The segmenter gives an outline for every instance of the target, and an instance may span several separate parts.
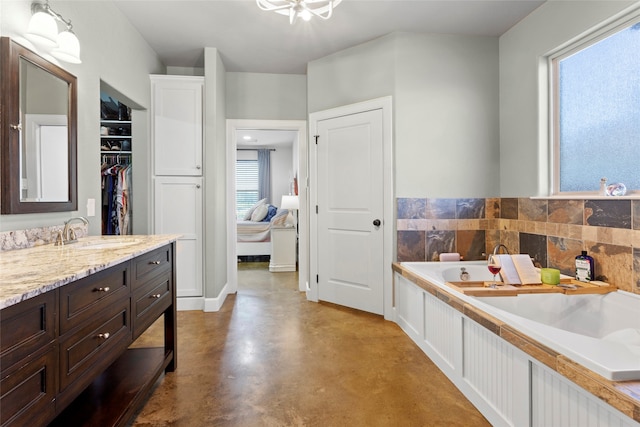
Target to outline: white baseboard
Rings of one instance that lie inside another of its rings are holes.
[[[198,310],[202,311],[204,309],[204,305],[205,299],[202,297],[177,297],[176,300],[176,311],[187,311]]]
[[[215,298],[195,297],[177,297],[177,311],[187,311],[198,310],[206,312],[216,312],[220,310],[226,299],[228,287],[226,283],[219,296]]]
[[[216,312],[220,310],[226,299],[227,293],[228,288],[229,288],[228,284],[225,284],[218,297],[214,298],[206,298],[204,302],[204,312]]]

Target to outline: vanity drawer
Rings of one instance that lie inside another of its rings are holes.
[[[12,368],[5,370],[0,383],[1,394],[0,399],[0,424],[4,427],[12,426],[45,425],[52,420],[55,414],[56,378],[55,374],[57,370],[55,345],[51,344],[46,352],[41,353],[25,365],[17,364]]]
[[[60,336],[78,326],[92,321],[98,312],[104,308],[113,304],[118,300],[129,296],[129,263],[125,262],[90,276],[71,283],[60,288]]]
[[[88,322],[79,329],[60,338],[59,344],[60,362],[60,390],[63,390],[73,382],[79,380],[74,386],[80,391],[113,362],[131,342],[130,315],[130,299],[126,298],[115,302],[102,311],[94,314],[94,320]]]
[[[134,340],[160,316],[172,303],[172,275],[168,272],[150,281],[149,281],[136,290],[132,299],[133,335]]]
[[[0,367],[3,372],[17,362],[27,363],[25,359],[50,343],[56,338],[55,314],[57,291],[51,291],[6,308],[0,311]]]
[[[161,274],[171,271],[172,263],[172,257],[171,244],[139,256],[132,261],[132,282],[133,290],[135,291],[146,282]]]

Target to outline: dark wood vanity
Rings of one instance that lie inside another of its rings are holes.
[[[0,310],[0,426],[122,426],[129,423],[145,401],[153,386],[163,372],[176,370],[176,316],[175,241],[38,295]],[[161,317],[164,323],[164,343],[154,348],[130,345]]]

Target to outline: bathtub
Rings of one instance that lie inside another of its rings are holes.
[[[485,261],[469,262],[403,262],[402,266],[421,276],[451,293],[456,293],[457,297],[521,331],[533,339],[606,378],[615,381],[635,380],[640,379],[640,296],[627,292],[619,291],[601,295],[527,294],[516,296],[474,297],[459,293],[443,284],[448,281],[460,281],[461,268],[465,269],[471,281],[489,281],[493,276],[488,272]]]

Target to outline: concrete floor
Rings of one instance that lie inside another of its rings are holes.
[[[397,325],[378,316],[330,304],[308,302],[305,295],[297,290],[297,273],[270,273],[264,263],[240,265],[238,294],[229,296],[219,313],[178,312],[178,370],[163,377],[132,425],[137,426],[442,426],[489,426],[488,422],[403,332]],[[144,339],[157,339],[156,327]]]

